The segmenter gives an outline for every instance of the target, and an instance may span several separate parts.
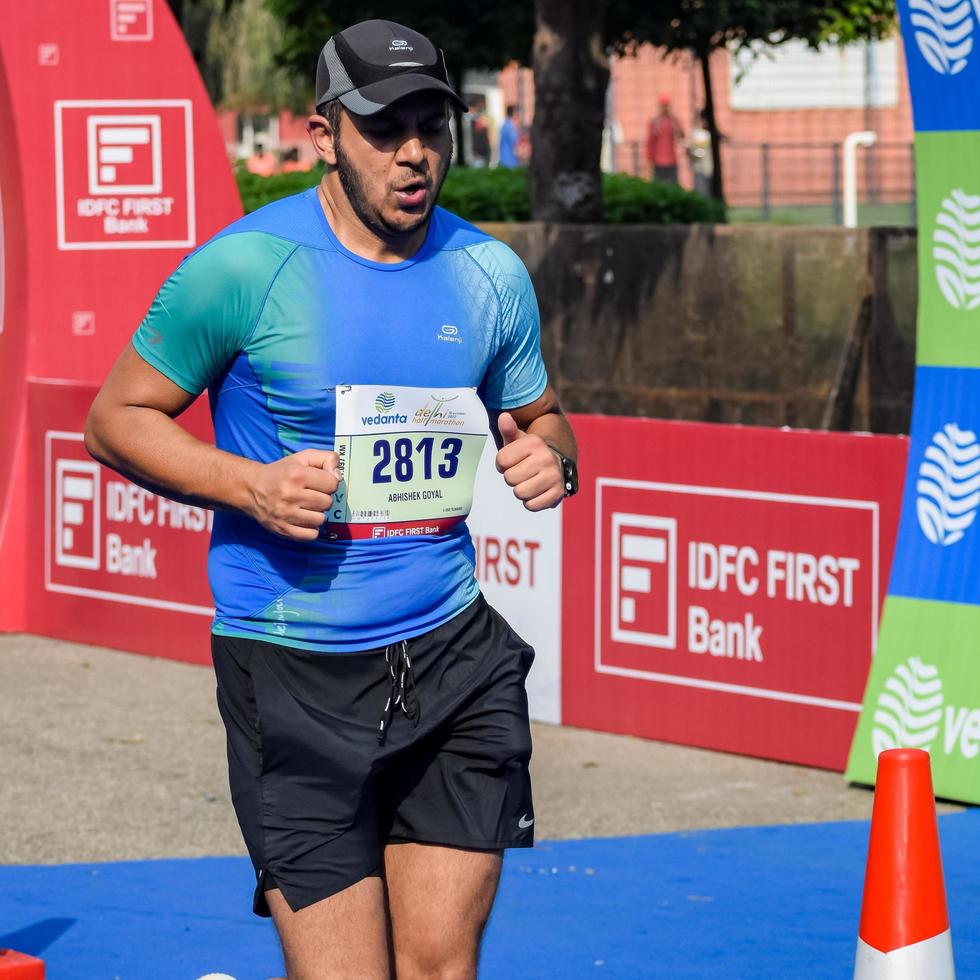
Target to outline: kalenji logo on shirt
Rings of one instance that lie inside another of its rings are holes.
[[[84,100],[55,102],[54,110],[58,248],[70,250],[188,247],[195,245],[195,224],[192,117],[190,100]]]

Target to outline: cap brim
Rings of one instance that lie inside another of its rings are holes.
[[[372,115],[383,110],[395,102],[409,95],[424,91],[434,91],[442,94],[465,113],[470,110],[459,96],[444,81],[422,74],[406,73],[366,85],[338,97],[339,101],[351,112],[357,115]]]

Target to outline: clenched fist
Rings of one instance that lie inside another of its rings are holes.
[[[326,518],[326,513],[332,504],[333,495],[341,480],[338,455],[332,451],[308,449],[261,466],[256,470],[249,487],[252,504],[248,511],[264,528],[283,537],[294,540],[315,540]]]
[[[503,443],[496,457],[496,468],[503,476],[506,483],[513,488],[515,495],[528,511],[539,511],[556,506],[564,498],[564,481],[562,469],[556,454],[541,437],[520,430],[510,413],[502,412],[498,419],[498,427]]]

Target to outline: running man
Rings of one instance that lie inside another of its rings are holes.
[[[232,798],[257,877],[254,909],[276,921],[290,978],[472,977],[498,880],[503,848],[532,846],[534,816],[528,772],[531,745],[524,682],[534,654],[480,596],[466,524],[478,460],[489,428],[498,442],[497,469],[529,511],[551,508],[577,489],[575,440],[541,362],[537,305],[526,270],[511,250],[435,204],[453,152],[448,107],[463,104],[449,85],[442,55],[424,35],[377,19],[352,26],[327,41],[316,68],[317,107],[307,129],[326,170],[319,187],[269,205],[231,225],[186,258],[166,282],[92,405],[85,442],[94,456],[150,489],[216,510],[208,567],[217,610],[211,633],[219,706],[227,731]],[[200,443],[172,420],[208,389],[217,446]]]

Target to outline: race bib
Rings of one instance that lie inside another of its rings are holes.
[[[437,389],[389,386],[342,385],[336,388],[336,417],[335,446],[344,480],[336,491],[323,533],[329,539],[379,539],[444,534],[465,519],[471,508],[477,468],[488,433],[488,415],[474,388],[449,388]]]

